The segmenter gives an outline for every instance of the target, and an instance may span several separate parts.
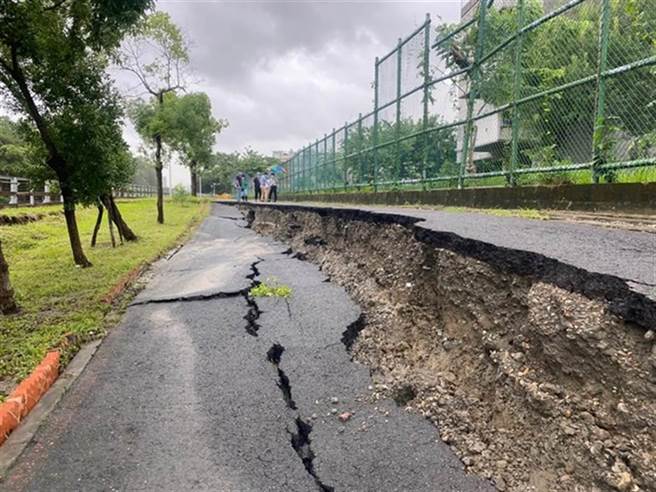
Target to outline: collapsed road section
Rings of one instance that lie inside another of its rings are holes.
[[[316,263],[327,278],[345,287],[364,312],[360,323],[344,334],[355,360],[369,367],[376,383],[370,399],[393,398],[407,409],[422,414],[438,426],[442,440],[451,446],[470,471],[493,480],[499,490],[527,491],[656,490],[656,349],[654,345],[656,303],[619,277],[590,271],[522,248],[512,249],[421,226],[417,218],[356,210],[295,206],[244,205],[242,209],[252,229],[292,246],[289,255]]]
[[[234,207],[216,206],[191,240],[174,255],[157,263],[150,273],[150,281],[130,305],[120,325],[112,329],[80,376],[36,433],[33,440],[0,482],[2,491],[83,490],[214,490],[243,492],[258,491],[421,491],[486,492],[494,489],[493,482],[465,472],[462,462],[440,438],[436,429],[425,419],[398,406],[391,398],[370,399],[374,388],[368,368],[354,362],[348,350],[362,325],[362,312],[345,291],[311,263],[292,256],[286,246],[247,229]],[[286,297],[255,295],[274,285],[283,286],[292,294]]]

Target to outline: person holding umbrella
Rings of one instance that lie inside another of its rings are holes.
[[[278,197],[277,194],[277,179],[276,175],[282,173],[287,173],[286,169],[280,164],[272,167],[269,173],[270,185],[270,195],[271,201],[276,202]]]

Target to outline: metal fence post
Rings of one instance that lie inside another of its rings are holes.
[[[299,183],[300,173],[300,152],[297,152],[294,158],[294,164],[293,168],[294,170],[292,176],[292,191],[297,193],[299,186],[298,188]]]
[[[307,147],[303,147],[303,153],[302,174],[302,191],[305,192],[307,191],[307,169],[308,165],[307,152]]]
[[[514,62],[513,98],[512,103],[512,118],[511,141],[511,156],[507,178],[508,185],[515,186],[516,182],[514,171],[517,167],[519,156],[519,129],[520,125],[519,116],[519,106],[517,102],[521,97],[521,53],[523,42],[523,35],[521,32],[524,22],[525,4],[525,0],[518,0],[517,9],[517,27],[515,43]]]
[[[606,84],[604,73],[607,69],[609,36],[611,7],[610,0],[602,0],[602,10],[600,19],[598,63],[596,82],[596,107],[593,137],[593,146],[592,173],[594,182],[598,184],[600,177],[599,166],[604,163],[606,156],[605,148],[606,125],[605,118]]]
[[[293,187],[295,192],[301,191],[300,190],[301,169],[302,167],[302,149],[298,152],[297,152],[295,165],[294,168],[294,178]]]
[[[344,144],[343,167],[343,182],[344,190],[347,190],[348,184],[348,178],[347,174],[348,166],[348,162],[347,158],[348,152],[348,122],[345,122],[344,129]]]
[[[306,147],[307,151],[307,156],[306,160],[307,164],[306,188],[306,192],[310,193],[312,190],[312,174],[313,170],[312,161],[312,152],[311,145],[309,142]]]
[[[423,65],[424,84],[423,93],[423,132],[424,148],[421,172],[422,189],[426,190],[426,171],[428,163],[429,153],[429,144],[430,140],[427,132],[428,126],[429,101],[430,97],[430,90],[429,86],[430,82],[430,33],[431,17],[427,12],[424,30],[424,42]]]
[[[377,180],[378,158],[378,125],[379,127],[378,118],[379,92],[379,58],[376,56],[375,62],[374,85],[374,116],[372,140],[373,148],[373,160],[372,178],[375,193],[377,190]]]
[[[314,146],[315,148],[315,172],[314,187],[313,187],[315,191],[321,188],[321,161],[319,153],[319,139],[317,139]]]
[[[470,142],[474,128],[473,113],[476,96],[478,81],[480,73],[480,69],[479,60],[481,59],[484,45],[484,36],[487,8],[487,1],[484,0],[479,2],[477,43],[473,62],[469,72],[470,76],[469,92],[467,103],[467,113],[461,162],[458,183],[458,188],[463,188],[464,184],[464,176],[471,146],[473,151],[473,146],[474,142]]]
[[[324,166],[324,170],[323,174],[324,178],[324,186],[322,187],[326,188],[327,186],[328,178],[327,180],[328,174],[328,169],[327,148],[327,142],[328,138],[327,134],[324,134],[323,145]]]
[[[336,163],[336,129],[333,127],[331,136],[332,140],[332,164],[331,183],[331,187],[334,192],[336,189],[337,170]]]
[[[363,141],[362,126],[362,113],[359,113],[358,120],[358,144],[357,148],[358,160],[358,179],[357,183],[358,185],[358,189],[360,189],[360,185],[362,184],[363,180],[362,178],[364,173],[363,170],[362,145]]]
[[[400,140],[401,111],[402,75],[401,62],[402,64],[402,39],[398,38],[397,57],[396,104],[395,142],[396,152],[396,171],[395,184],[399,183],[401,172],[401,163]]]

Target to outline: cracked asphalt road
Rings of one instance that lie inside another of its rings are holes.
[[[371,382],[366,368],[353,362],[340,339],[347,327],[358,320],[361,312],[341,288],[328,282],[316,266],[285,255],[286,246],[258,236],[245,227],[234,207],[217,205],[193,239],[174,255],[155,264],[153,279],[134,301],[118,327],[111,331],[87,367],[38,431],[34,439],[0,485],[3,490],[66,491],[78,490],[365,491],[473,491],[494,490],[488,482],[465,474],[459,460],[439,438],[437,430],[422,417],[403,411],[391,401],[366,402]],[[254,282],[274,279],[294,290],[291,299],[249,298],[247,292]],[[353,411],[353,418],[342,424],[336,414]]]

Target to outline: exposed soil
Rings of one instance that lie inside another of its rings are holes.
[[[454,449],[469,471],[493,479],[499,490],[524,491],[625,491],[656,490],[656,348],[654,338],[655,303],[630,291],[620,279],[586,272],[540,256],[425,232],[405,218],[363,213],[258,206],[246,209],[252,228],[290,244],[294,253],[317,264],[334,281],[344,285],[363,310],[365,317],[349,339],[354,359],[370,367],[376,384],[372,399],[388,396],[427,417],[438,426],[442,439]]]
[[[46,213],[28,214],[12,215],[8,215],[0,214],[0,225],[20,225],[41,220],[46,217],[62,215],[64,213],[61,211],[54,211]]]

